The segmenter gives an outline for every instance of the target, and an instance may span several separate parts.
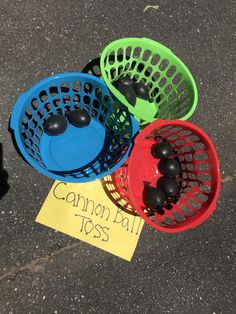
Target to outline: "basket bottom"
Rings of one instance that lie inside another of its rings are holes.
[[[136,163],[135,181],[138,182],[137,186],[135,187],[139,190],[136,190],[138,196],[143,194],[144,184],[146,182],[150,183],[151,186],[155,187],[158,180],[162,175],[160,173],[158,169],[158,159],[154,158],[151,153],[151,151],[152,145],[156,142],[149,140],[142,142],[142,146],[141,149],[143,153],[136,156],[135,155],[136,160],[135,165]]]
[[[70,124],[68,124],[67,130],[62,134],[58,136],[49,136],[45,133],[42,137],[40,147],[42,160],[45,165],[47,169],[54,171],[68,171],[86,166],[89,163],[100,153],[103,148],[106,135],[105,127],[98,122],[92,119],[90,125],[86,127],[82,128],[77,128]]]
[[[137,97],[136,102],[135,109],[133,110],[130,109],[131,112],[140,119],[147,121],[153,121],[155,116],[157,113],[157,105],[155,102],[151,103],[150,102]]]

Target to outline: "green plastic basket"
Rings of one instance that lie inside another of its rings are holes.
[[[102,77],[110,90],[123,104],[125,104],[142,126],[157,119],[165,119],[163,120],[175,119],[186,120],[192,115],[197,105],[198,95],[196,84],[189,70],[179,58],[172,53],[170,49],[157,42],[147,38],[127,38],[117,40],[106,46],[102,53],[100,63]],[[135,106],[132,106],[113,84],[117,80],[124,75],[128,75],[137,82],[141,81],[149,87],[149,92],[152,102],[137,98]]]

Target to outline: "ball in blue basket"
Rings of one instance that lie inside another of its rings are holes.
[[[162,143],[155,144],[152,148],[152,153],[153,157],[162,159],[166,159],[170,157],[174,152],[173,147],[167,142],[160,142]]]
[[[135,106],[136,102],[136,95],[134,90],[132,86],[130,85],[124,85],[120,84],[119,86],[119,83],[116,87],[123,95],[129,103],[133,106]]]
[[[136,96],[142,99],[146,100],[150,100],[148,87],[143,83],[141,82],[134,84],[134,90],[136,94]]]
[[[159,168],[160,173],[168,177],[175,177],[180,174],[181,169],[180,164],[176,159],[172,158],[167,158],[169,159],[163,160],[163,159],[159,161],[158,166],[158,170]]]
[[[165,194],[159,189],[146,185],[144,188],[144,201],[145,205],[149,207],[152,211],[157,211],[163,208],[163,207],[165,203]]]
[[[173,178],[162,176],[157,182],[157,187],[162,190],[167,197],[172,198],[173,198],[178,194],[179,190],[179,185],[176,179],[174,178]]]
[[[91,121],[91,119],[90,115],[86,110],[76,109],[67,114],[68,121],[74,126],[80,128],[82,128],[89,125]]]
[[[45,133],[50,136],[56,136],[61,134],[64,133],[67,127],[67,121],[65,116],[57,114],[57,115],[50,116],[43,124],[44,130]]]

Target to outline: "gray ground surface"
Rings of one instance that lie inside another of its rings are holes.
[[[183,1],[171,0],[149,1],[78,1],[0,1],[0,114],[1,140],[4,152],[4,166],[9,173],[10,192],[0,201],[0,313],[113,313],[225,313],[236,313],[234,297],[235,278],[233,270],[235,253],[235,121],[235,87],[233,58],[235,51],[235,1]],[[146,226],[143,231],[133,261],[129,263],[88,245],[35,223],[34,220],[46,196],[53,181],[37,173],[18,156],[7,130],[11,109],[19,94],[44,77],[65,71],[80,71],[89,59],[96,58],[107,43],[118,38],[129,36],[145,36],[161,42],[169,47],[187,64],[197,81],[200,96],[199,105],[191,120],[204,129],[213,139],[221,159],[222,189],[217,209],[210,219],[196,229],[180,234],[170,235],[157,232]],[[147,4],[159,4],[159,10],[142,11]]]

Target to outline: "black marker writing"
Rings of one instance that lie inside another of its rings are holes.
[[[75,214],[75,216],[80,217],[82,217],[82,222],[80,232],[82,232],[84,228],[84,220],[87,219],[89,220],[91,218],[86,217],[81,215]]]
[[[62,185],[66,185],[68,184],[64,182],[60,182],[57,184],[56,185],[53,190],[53,194],[55,198],[61,200],[65,200],[65,197],[59,197],[56,192],[57,189],[59,185],[64,184]]]
[[[141,224],[142,219],[135,216],[131,216],[127,217],[121,208],[117,208],[115,213],[115,217],[111,217],[112,212],[110,208],[103,205],[99,203],[97,204],[93,200],[86,198],[80,194],[73,192],[74,191],[66,192],[64,189],[64,196],[63,191],[64,187],[60,189],[61,185],[67,186],[67,183],[63,182],[58,182],[53,189],[53,195],[57,200],[61,200],[67,203],[76,208],[83,213],[88,213],[88,217],[90,215],[95,216],[101,219],[101,220],[108,221],[112,219],[114,224],[119,224],[126,231],[138,235]],[[76,214],[75,216],[80,217],[81,223],[80,232],[87,235],[91,233],[96,238],[100,238],[104,241],[108,241],[109,237],[108,232],[110,229],[99,224],[95,224],[92,219],[94,218],[87,217],[83,215]]]
[[[139,217],[139,222],[138,227],[136,233],[136,235],[138,235],[140,226],[141,225],[142,219],[143,218]]]
[[[101,226],[99,225],[95,225],[95,232],[96,230],[98,235],[94,235],[94,238],[100,238],[101,236],[101,231],[100,233]]]
[[[107,242],[109,240],[109,236],[108,233],[105,232],[104,229],[110,230],[111,229],[107,227],[103,227],[103,229],[102,229],[106,236],[106,239],[102,239],[102,241]]]
[[[133,222],[131,230],[131,233],[133,233],[134,226],[135,224],[136,216],[134,214],[133,218]]]
[[[117,208],[116,216],[115,217],[113,221],[113,223],[121,223],[122,227],[126,227],[126,230],[129,231],[129,221],[128,217],[123,217],[122,209],[121,208]]]
[[[109,236],[107,232],[105,230],[109,231],[110,229],[107,227],[103,227],[99,224],[94,224],[92,220],[92,219],[89,218],[85,216],[77,214],[74,215],[77,217],[83,218],[81,220],[81,226],[80,231],[81,233],[85,233],[85,235],[88,235],[93,232],[96,234],[92,236],[95,238],[101,238],[101,240],[106,242],[109,240]]]

